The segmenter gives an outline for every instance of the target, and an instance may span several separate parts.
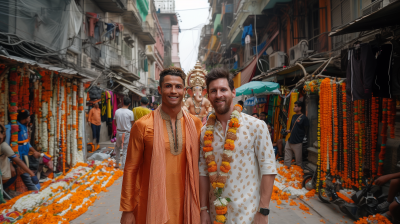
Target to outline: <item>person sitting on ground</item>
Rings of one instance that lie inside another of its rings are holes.
[[[293,156],[293,152],[295,154],[296,164],[302,168],[302,145],[304,137],[308,133],[309,121],[308,119],[301,111],[303,107],[303,101],[296,101],[293,109],[295,113],[292,117],[290,128],[289,130],[286,130],[286,132],[291,134],[285,146],[285,150],[284,165],[290,168]]]
[[[31,180],[36,185],[39,181],[35,174],[31,171],[23,161],[15,154],[10,146],[6,141],[7,136],[6,132],[6,128],[0,123],[0,169],[2,173],[3,188],[6,189],[15,182],[17,176],[14,165],[10,161],[14,162],[19,168],[26,172],[30,176]]]
[[[25,109],[18,110],[17,122],[19,130],[18,133],[18,151],[20,159],[27,164],[27,162],[36,159],[38,160],[40,158],[41,154],[34,149],[29,142],[28,133],[28,126],[31,120],[29,111]],[[28,189],[29,190],[39,190],[41,185],[32,180],[30,173],[23,173],[20,175],[22,180]],[[9,123],[6,127],[6,141],[10,146],[11,140],[11,126]],[[29,169],[33,172],[39,168],[35,167],[34,164],[29,164]]]
[[[141,100],[141,106],[137,107],[136,107],[132,110],[134,115],[134,121],[136,121],[140,119],[142,117],[150,113],[151,113],[151,111],[148,107],[149,103],[149,99],[146,97],[142,97]]]
[[[282,142],[281,140],[276,142],[274,142],[274,131],[271,124],[269,123],[267,123],[269,132],[270,133],[271,141],[272,142],[275,154],[276,159],[277,157],[281,157],[282,155],[282,151],[283,145],[282,147]]]
[[[374,181],[374,184],[381,186],[390,181],[389,191],[388,196],[386,201],[382,203],[377,206],[378,212],[382,212],[380,213],[387,212],[383,214],[383,215],[389,219],[391,222],[394,217],[396,220],[400,220],[400,197],[396,197],[396,194],[399,193],[400,187],[400,172],[397,173],[385,175],[380,177]]]
[[[259,118],[259,114],[257,113],[253,113],[252,116],[258,119]]]

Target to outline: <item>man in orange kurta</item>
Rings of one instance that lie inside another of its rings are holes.
[[[199,180],[198,162],[199,156],[199,140],[202,124],[199,119],[181,109],[181,104],[184,94],[184,72],[178,68],[169,68],[160,73],[160,85],[158,89],[162,97],[162,103],[160,107],[136,122],[131,129],[131,134],[128,148],[121,195],[120,211],[124,211],[121,218],[121,224],[165,224],[193,224],[200,223]]]

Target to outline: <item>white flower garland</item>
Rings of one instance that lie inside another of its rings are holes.
[[[4,124],[8,124],[9,123],[8,118],[8,97],[6,97],[9,91],[8,76],[9,71],[7,71],[7,72],[4,77],[5,77],[4,80],[5,89],[4,106],[5,109],[4,114]]]
[[[42,149],[42,143],[41,139],[42,135],[41,128],[42,130],[42,125],[41,121],[43,120],[41,118],[38,114],[37,118],[38,122],[38,126],[36,126],[38,131],[38,140],[39,144],[38,148],[39,150],[37,151],[41,151]],[[41,86],[38,87],[39,93],[39,104],[42,100],[42,83],[40,82],[37,84]],[[40,108],[38,104],[37,106],[39,107],[39,111],[41,111],[43,114],[42,108]]]
[[[4,103],[6,95],[5,97],[5,91],[2,90],[3,85],[6,85],[4,84],[5,80],[5,76],[2,76],[0,79],[0,92],[1,90],[0,97],[0,114],[3,114],[5,111],[5,105]],[[5,123],[4,116],[3,116],[1,117],[0,118],[0,123],[4,125],[5,125]]]
[[[35,143],[36,145],[39,141],[39,117],[37,113],[35,113],[35,139]],[[34,84],[34,99],[35,99],[40,96],[38,96],[36,95],[36,91],[38,88],[39,81],[35,81]],[[36,100],[34,100],[34,104],[36,103]],[[34,105],[36,107],[38,107],[38,105]]]
[[[51,80],[50,90],[52,94],[51,93],[50,102],[50,111],[51,115],[48,120],[49,124],[50,122],[49,137],[49,141],[48,145],[49,151],[49,153],[52,157],[54,154],[54,114],[52,114],[56,111],[53,109],[54,103],[53,98],[54,100],[55,95],[54,90],[57,88],[54,88],[54,74],[52,71],[51,76]]]
[[[77,93],[72,87],[72,124],[74,124],[75,125],[71,125],[71,135],[72,143],[71,147],[72,155],[72,165],[73,167],[76,163],[77,145],[77,137],[76,127],[80,124],[77,124],[77,110]],[[76,87],[77,85],[77,79],[73,80],[73,87]]]
[[[69,81],[67,81],[67,89],[70,89],[70,91],[71,92],[67,93],[67,106],[66,110],[67,116],[67,145],[66,160],[68,165],[71,165],[71,142],[72,142],[71,138],[72,118],[71,113],[72,97],[71,82]]]

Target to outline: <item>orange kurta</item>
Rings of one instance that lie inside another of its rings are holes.
[[[154,133],[154,111],[145,116],[134,124],[131,130],[130,140],[128,148],[121,195],[120,211],[133,211],[136,219],[136,223],[146,224],[146,221],[150,168],[152,156]],[[166,191],[168,210],[170,217],[168,224],[183,224],[184,212],[185,181],[186,171],[186,153],[185,118],[180,118],[182,129],[182,136],[177,136],[177,138],[182,138],[182,152],[176,156],[170,152],[170,142],[167,130],[166,121],[163,120],[163,129],[166,151]],[[194,119],[199,138],[202,124],[199,119],[192,115],[190,116]]]

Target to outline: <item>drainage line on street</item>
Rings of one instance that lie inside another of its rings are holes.
[[[328,219],[323,216],[316,210],[311,206],[303,199],[299,198],[302,202],[303,202],[310,208],[318,214],[319,216],[327,221],[327,223],[332,223],[332,222],[328,220]]]

